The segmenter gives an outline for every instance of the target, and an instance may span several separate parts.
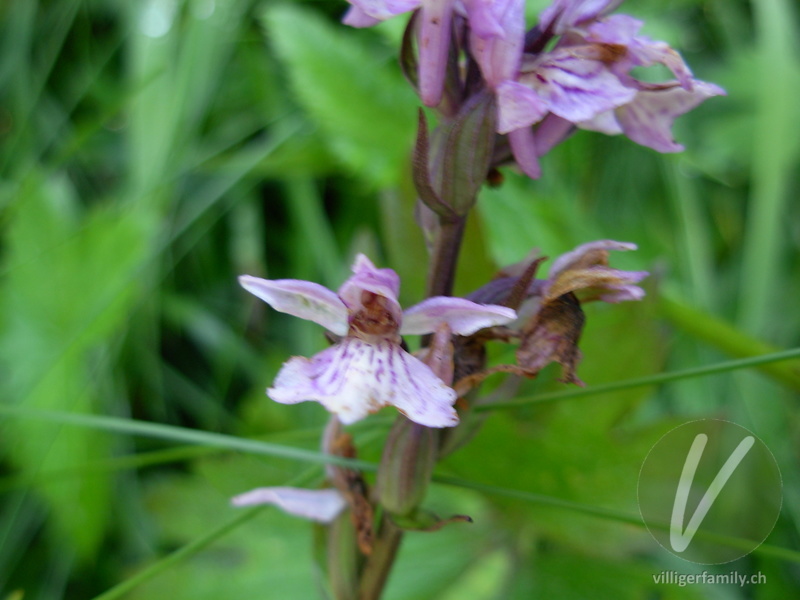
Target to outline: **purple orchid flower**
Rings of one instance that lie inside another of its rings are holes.
[[[400,334],[429,334],[445,323],[456,335],[470,335],[483,328],[508,323],[516,318],[515,311],[501,306],[477,304],[463,298],[432,297],[402,312],[398,302],[399,278],[392,269],[377,269],[365,255],[358,255],[352,268],[354,274],[335,293],[316,283],[297,280],[267,280],[249,276],[240,277],[240,285],[279,311],[316,322],[342,338],[338,343],[310,358],[294,357],[285,363],[267,394],[277,402],[289,404],[310,400],[317,401],[346,424],[350,424],[387,405],[393,405],[411,420],[429,427],[451,427],[459,422],[453,406],[457,396],[430,368],[401,348]]]
[[[512,149],[521,168],[532,177],[529,157],[521,161],[513,140],[520,130],[529,131],[527,153],[541,156],[567,134],[572,126],[613,134],[624,133],[635,142],[661,152],[677,152],[684,149],[672,139],[671,128],[674,120],[710,97],[726,94],[719,86],[694,79],[690,70],[678,53],[665,43],[637,34],[644,23],[627,15],[604,16],[621,2],[614,0],[557,0],[540,15],[540,31],[562,35],[554,49],[538,55],[524,55],[516,78],[503,80],[496,86],[499,108],[498,133],[508,133]],[[643,83],[629,73],[636,66],[665,65],[676,79],[659,84]],[[530,132],[530,126],[542,122],[535,134]]]

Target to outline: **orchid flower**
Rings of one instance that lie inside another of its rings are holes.
[[[529,154],[543,155],[556,141],[552,137],[567,135],[572,125],[613,135],[623,133],[635,142],[661,152],[677,152],[684,149],[672,139],[671,129],[674,119],[695,107],[709,97],[725,94],[724,90],[713,84],[694,79],[690,70],[678,53],[664,42],[651,39],[638,33],[644,23],[627,15],[604,16],[621,2],[614,0],[557,0],[541,14],[539,31],[562,36],[552,50],[536,55],[523,55],[516,79],[506,79],[496,86],[499,108],[498,133],[508,134],[516,159],[523,171],[532,176]],[[676,78],[656,85],[634,79],[630,72],[632,68],[656,65],[665,65]],[[518,151],[514,136],[543,121],[548,125],[527,142],[527,155]]]
[[[366,256],[358,254],[352,268],[354,274],[335,293],[316,283],[297,280],[268,280],[245,275],[238,279],[243,287],[281,312],[316,322],[341,338],[339,342],[311,358],[293,357],[283,365],[267,395],[277,402],[291,404],[309,400],[320,402],[328,411],[337,414],[342,423],[351,424],[387,405],[393,405],[411,420],[429,427],[451,427],[459,422],[454,407],[456,393],[427,366],[402,348],[400,334],[429,334],[445,322],[455,335],[469,335],[483,328],[508,323],[516,318],[515,311],[501,306],[477,304],[463,298],[432,297],[402,312],[398,302],[399,278],[392,269],[377,269]]]

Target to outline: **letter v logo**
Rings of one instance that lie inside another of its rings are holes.
[[[782,485],[780,469],[768,447],[752,432],[734,423],[715,419],[700,419],[680,425],[664,433],[651,448],[641,466],[637,488],[638,502],[643,521],[654,539],[667,551],[683,559],[700,564],[721,564],[743,557],[761,544],[776,524],[782,502]]]
[[[733,473],[753,446],[756,439],[752,436],[747,436],[738,445],[717,474],[704,494],[684,530],[683,526],[687,503],[694,477],[708,440],[707,434],[700,433],[696,435],[686,458],[676,492],[670,525],[670,543],[673,549],[679,553],[686,550],[717,497]]]

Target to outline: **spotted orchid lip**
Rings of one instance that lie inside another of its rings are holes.
[[[351,424],[388,405],[393,405],[411,420],[429,427],[452,427],[458,423],[458,417],[453,407],[456,399],[456,392],[435,375],[429,367],[402,349],[398,344],[386,340],[376,344],[347,336],[342,342],[310,358],[296,357],[286,363],[267,392],[274,401],[289,404],[309,400],[319,401],[330,413],[335,413],[343,424]]]

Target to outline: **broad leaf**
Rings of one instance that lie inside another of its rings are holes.
[[[398,179],[398,173],[405,172],[414,138],[416,99],[398,70],[389,70],[376,49],[366,41],[367,34],[328,24],[312,12],[288,5],[269,9],[264,16],[268,40],[285,63],[292,86],[301,104],[326,135],[332,151],[354,172],[370,183],[383,186]]]

